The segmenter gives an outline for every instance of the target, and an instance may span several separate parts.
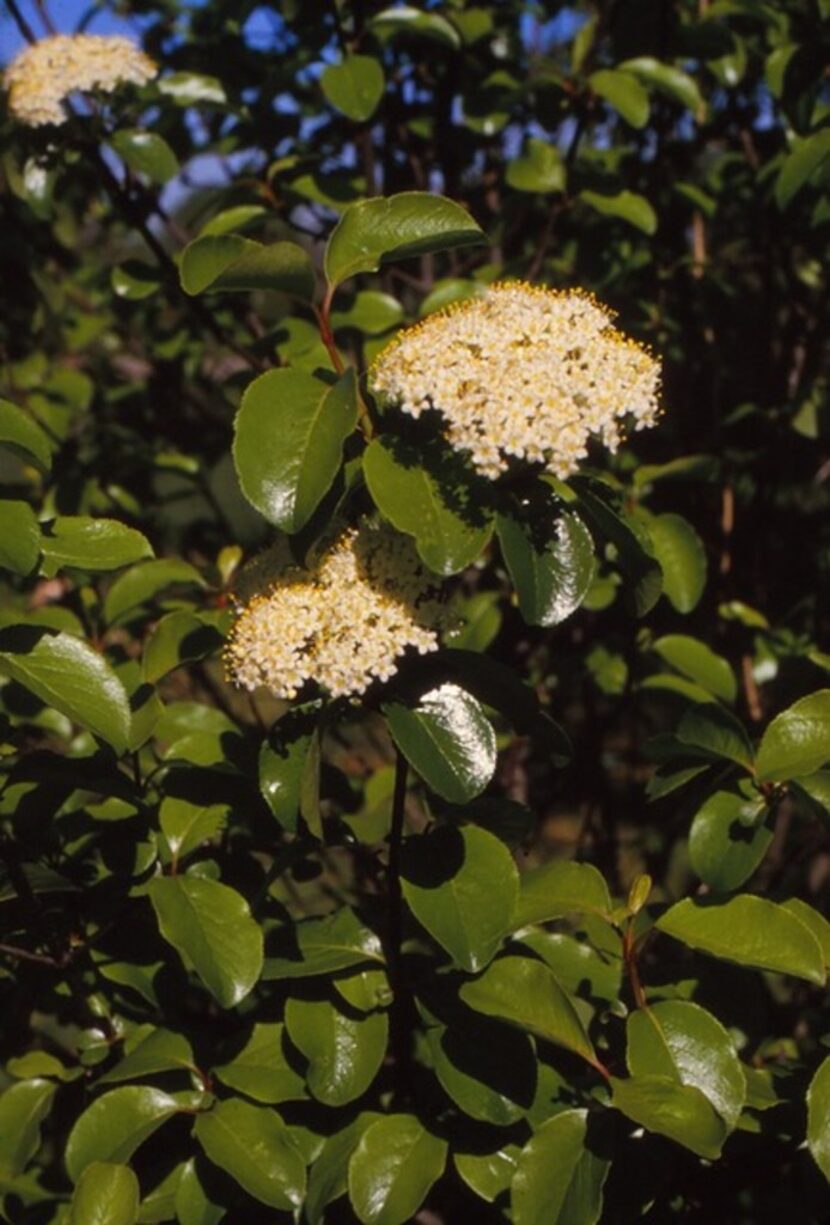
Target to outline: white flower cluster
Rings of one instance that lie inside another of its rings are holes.
[[[597,436],[613,451],[621,440],[623,419],[631,417],[637,430],[654,424],[658,410],[660,367],[647,350],[615,329],[612,314],[583,291],[555,291],[518,283],[493,285],[485,295],[433,315],[403,332],[377,357],[370,374],[372,385],[413,418],[432,408],[443,414],[446,436],[453,447],[469,454],[476,469],[493,480],[508,469],[511,457],[541,463],[554,475],[566,478],[586,456],[589,437]]]
[[[412,541],[387,527],[366,524],[345,533],[311,570],[276,565],[276,576],[242,606],[224,654],[228,679],[251,691],[263,686],[277,698],[292,699],[309,679],[317,682],[333,697],[360,695],[375,680],[388,680],[397,670],[399,659],[409,647],[423,654],[436,650],[445,615],[433,579],[419,560]],[[254,564],[254,572],[261,577],[268,569],[268,556]]]
[[[12,62],[4,74],[4,83],[9,92],[9,110],[16,119],[27,126],[64,123],[67,117],[62,104],[74,92],[96,90],[109,93],[126,83],[141,85],[152,79],[157,73],[156,64],[128,39],[122,36],[72,35],[57,35],[42,40],[23,50]]]

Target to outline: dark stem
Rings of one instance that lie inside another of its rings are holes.
[[[648,1009],[648,1003],[640,977],[637,962],[636,945],[633,932],[633,924],[629,924],[623,935],[622,949],[624,962],[627,976],[636,1007],[640,1009]]]
[[[411,1073],[411,1038],[409,1022],[410,1002],[402,964],[403,912],[401,878],[401,851],[404,825],[407,778],[407,763],[401,752],[396,749],[396,757],[392,815],[387,866],[387,956],[390,985],[393,997],[390,1012],[390,1045],[394,1061],[395,1097],[406,1100],[410,1095]]]
[[[33,29],[28,22],[18,6],[17,0],[7,0],[7,7],[20,32],[27,42],[33,44],[39,41]]]

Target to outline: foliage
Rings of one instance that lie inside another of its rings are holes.
[[[3,344],[0,674],[2,765],[0,1208],[9,1222],[354,1222],[401,1225],[427,1206],[433,1219],[538,1225],[639,1220],[826,1221],[830,1199],[830,1031],[821,1009],[830,959],[830,657],[825,652],[830,564],[825,339],[828,153],[825,0],[538,4],[235,3],[120,0],[161,74],[141,88],[73,106],[64,126],[28,129],[3,119]],[[663,422],[612,457],[598,452],[566,483],[526,465],[486,483],[419,424],[372,397],[365,370],[400,327],[506,279],[593,290],[664,363]],[[351,703],[308,689],[292,704],[229,687],[220,661],[245,563],[271,541],[298,565],[362,515],[378,515],[414,545],[448,602],[444,644]],[[8,5],[24,36],[47,10]]]

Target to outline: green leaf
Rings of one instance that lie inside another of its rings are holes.
[[[39,1150],[41,1141],[40,1125],[49,1113],[57,1086],[52,1080],[34,1078],[7,1086],[0,1097],[0,1184],[4,1178],[13,1179],[19,1176]]]
[[[140,1078],[161,1072],[175,1070],[191,1071],[196,1066],[191,1046],[182,1035],[160,1027],[151,1031],[112,1068],[101,1077],[98,1083],[113,1083]]]
[[[626,593],[626,601],[636,616],[641,617],[651,610],[659,598],[662,591],[662,572],[660,566],[645,549],[641,541],[626,521],[606,504],[605,500],[586,486],[586,482],[578,480],[579,508],[596,534],[608,541],[616,551],[616,562],[631,586]]]
[[[308,521],[332,483],[341,464],[343,444],[356,425],[358,413],[357,387],[353,368],[332,385],[302,371],[279,368],[262,375],[248,386],[236,417],[233,455],[242,490],[249,502],[273,525],[291,534],[300,530]]]
[[[128,613],[132,613],[143,605],[151,602],[162,592],[174,586],[203,588],[207,585],[200,573],[186,561],[176,558],[163,558],[139,563],[116,578],[108,590],[104,603],[104,615],[107,623],[111,624],[123,618]]]
[[[830,128],[825,127],[807,137],[799,139],[784,161],[777,178],[774,191],[776,202],[781,210],[785,209],[818,169],[822,166],[830,154]]]
[[[527,142],[523,155],[508,162],[505,177],[508,184],[517,191],[546,194],[565,191],[567,172],[560,153],[556,145],[531,137]]]
[[[383,709],[393,740],[408,761],[432,790],[453,803],[465,803],[481,793],[492,778],[496,763],[496,741],[493,729],[479,703],[466,691],[453,684],[443,684],[422,696],[416,706],[410,708],[397,703],[386,704]]]
[[[372,497],[384,517],[400,530],[414,537],[419,556],[434,573],[447,576],[464,569],[477,559],[487,544],[492,532],[492,516],[476,495],[476,484],[463,465],[443,448],[416,448],[399,439],[389,436],[373,441],[366,450],[363,461],[365,478]]]
[[[304,1213],[309,1225],[324,1225],[324,1213],[329,1204],[347,1192],[347,1180],[348,1162],[358,1143],[369,1126],[381,1117],[375,1112],[362,1112],[354,1121],[328,1138],[321,1152],[313,1164],[310,1172],[307,1197],[304,1206]]]
[[[590,912],[608,918],[613,908],[605,878],[592,865],[566,860],[554,860],[521,874],[519,885],[519,893],[513,917],[512,925],[515,931],[529,924],[540,923],[572,913]]]
[[[663,592],[677,611],[685,614],[690,612],[697,606],[705,588],[707,573],[707,562],[705,550],[699,535],[687,520],[676,514],[665,514],[649,518],[647,526],[654,554],[663,572]]]
[[[656,212],[646,198],[628,190],[624,190],[614,195],[603,194],[590,190],[582,190],[579,194],[579,198],[603,215],[617,217],[650,236],[656,232],[658,220]]]
[[[516,1144],[510,1144],[491,1154],[466,1153],[454,1151],[453,1160],[458,1174],[464,1183],[477,1195],[488,1203],[492,1203],[508,1190],[514,1174],[520,1149]]]
[[[518,873],[512,855],[499,839],[474,825],[461,828],[446,826],[406,840],[402,858],[403,891],[407,904],[421,924],[462,969],[474,973],[484,968],[496,953],[509,929],[518,890]]]
[[[155,684],[167,674],[186,663],[202,659],[212,654],[222,645],[223,637],[214,624],[205,621],[199,615],[185,611],[176,611],[163,616],[156,625],[145,645],[143,661],[143,677],[148,683]]]
[[[148,176],[154,184],[164,184],[179,172],[179,164],[174,152],[163,138],[156,133],[132,129],[122,129],[113,133],[108,141],[132,172]]]
[[[201,228],[199,237],[222,235],[235,232],[263,222],[267,215],[267,210],[262,204],[239,204],[221,210],[213,215]]]
[[[210,1160],[226,1172],[249,1194],[266,1205],[286,1211],[297,1211],[302,1205],[306,1188],[305,1161],[294,1143],[289,1130],[276,1112],[266,1107],[254,1106],[239,1099],[230,1099],[219,1102],[208,1112],[198,1115],[193,1134]]]
[[[202,1166],[201,1159],[198,1163],[194,1157],[182,1164],[179,1180],[175,1190],[174,1203],[175,1220],[181,1225],[218,1225],[226,1216],[225,1209],[212,1201],[208,1196],[200,1178],[198,1166]]]
[[[361,272],[376,272],[383,263],[456,247],[482,243],[485,238],[480,228],[464,208],[447,198],[423,192],[406,192],[386,198],[376,197],[354,203],[345,210],[329,239],[325,255],[325,275],[332,287]]]
[[[120,1163],[127,1162],[139,1146],[163,1123],[180,1109],[179,1103],[170,1095],[150,1086],[129,1085],[113,1089],[95,1100],[78,1118],[71,1131],[66,1144],[65,1159],[67,1171],[72,1181],[76,1183],[91,1163],[100,1161]]]
[[[205,985],[222,1007],[229,1008],[240,1002],[251,990],[259,978],[263,963],[263,941],[261,929],[251,916],[247,902],[238,892],[216,881],[197,876],[156,877],[150,884],[148,892],[157,916],[161,934],[195,970]]]
[[[507,1022],[576,1053],[591,1063],[596,1063],[593,1047],[581,1021],[570,1000],[547,965],[534,958],[510,955],[495,960],[476,980],[463,984],[459,996],[474,1010]]]
[[[52,577],[64,568],[74,568],[96,572],[117,569],[153,555],[152,547],[141,533],[115,520],[82,516],[62,516],[47,525],[42,539],[43,559],[42,573],[47,577]]]
[[[10,401],[0,398],[0,446],[5,446],[28,461],[33,461],[43,472],[49,472],[52,460],[52,448],[48,436],[29,414]]]
[[[306,1097],[304,1080],[287,1061],[284,1046],[284,1027],[282,1023],[257,1023],[243,1049],[229,1062],[214,1069],[216,1076],[226,1085],[259,1102],[273,1105],[284,1101],[299,1100]]]
[[[525,1115],[533,1102],[537,1085],[537,1063],[532,1041],[528,1035],[481,1017],[470,1020],[467,1013],[459,1026],[432,1026],[427,1030],[426,1039],[433,1069],[443,1089],[464,1113],[474,1119],[497,1126],[509,1126]]]
[[[806,696],[773,719],[765,732],[758,750],[756,766],[760,781],[785,781],[814,773],[830,759],[830,688]]]
[[[205,805],[174,796],[164,796],[159,812],[159,822],[172,857],[176,862],[216,835],[224,826],[228,813],[228,806],[224,804]]]
[[[347,309],[334,312],[331,317],[331,325],[334,330],[352,328],[371,336],[381,335],[402,321],[404,312],[398,299],[388,294],[373,290],[364,290],[357,293],[353,301]]]
[[[347,54],[341,63],[327,66],[320,79],[321,87],[326,98],[332,106],[355,122],[362,123],[371,118],[383,96],[385,88],[384,70],[378,60],[370,56]]]
[[[128,260],[111,270],[110,280],[113,291],[118,297],[128,301],[140,301],[149,297],[158,291],[163,283],[163,276],[158,266],[153,266],[137,260]]]
[[[0,503],[0,566],[22,576],[30,574],[35,568],[40,557],[41,543],[41,533],[35,513],[29,504],[23,501],[2,499]]]
[[[653,649],[663,660],[716,697],[730,703],[735,701],[737,694],[737,683],[733,672],[727,660],[714,652],[705,643],[685,635],[674,634],[663,636],[654,642]]]
[[[677,730],[677,738],[682,744],[701,751],[706,755],[730,760],[735,762],[751,773],[753,772],[753,750],[743,726],[731,713],[714,704],[714,703],[692,708],[683,716]]]
[[[459,50],[461,45],[459,34],[453,25],[444,17],[437,13],[425,12],[408,5],[402,5],[385,9],[372,18],[370,25],[380,35],[408,34],[422,37],[430,41],[453,50]]]
[[[427,1131],[414,1116],[405,1114],[389,1114],[371,1124],[361,1137],[349,1160],[348,1173],[348,1192],[352,1207],[362,1225],[403,1225],[417,1213],[430,1189],[443,1172],[447,1153],[447,1143]]]
[[[649,119],[649,101],[647,92],[636,76],[631,73],[613,69],[602,69],[591,74],[588,79],[588,83],[592,90],[606,101],[634,128],[643,128]]]
[[[542,527],[537,521],[533,524],[524,523],[512,516],[498,515],[497,532],[506,564],[518,596],[520,610],[526,623],[548,627],[559,624],[579,607],[593,581],[595,565],[592,537],[577,515],[562,510],[553,523]]]
[[[311,302],[315,291],[315,273],[310,257],[298,244],[286,241],[263,245],[237,234],[201,236],[187,246],[182,254],[180,269],[181,284],[187,294],[196,295],[206,291],[241,291],[270,290],[285,293],[304,302]]]
[[[383,964],[384,960],[381,944],[377,935],[362,923],[350,907],[342,907],[330,915],[295,923],[282,929],[293,943],[291,956],[268,958],[263,975],[265,980],[326,975],[369,963]]]
[[[68,1225],[134,1225],[138,1218],[140,1194],[138,1179],[127,1165],[96,1161],[88,1165],[79,1179],[73,1195]]]
[[[213,76],[186,71],[180,71],[161,77],[157,84],[160,93],[172,98],[176,104],[186,107],[202,104],[210,104],[221,105],[227,102],[225,91],[219,80]]]
[[[738,964],[788,974],[822,985],[826,980],[821,948],[813,933],[793,915],[777,904],[752,895],[739,895],[726,902],[686,899],[674,905],[657,920],[657,928],[696,949]]]
[[[602,1212],[602,1189],[610,1163],[597,1157],[586,1148],[587,1126],[587,1111],[572,1109],[562,1111],[542,1124],[519,1154],[511,1186],[512,1225],[596,1225]]]
[[[107,661],[87,643],[68,633],[54,633],[31,626],[14,626],[0,630],[0,672],[21,684],[44,702],[105,741],[119,754],[125,751],[130,733],[131,713],[127,695],[121,682]]]
[[[644,56],[628,60],[618,65],[620,70],[633,74],[646,84],[678,102],[696,115],[701,112],[705,105],[694,78],[682,70],[651,57]]]
[[[361,1096],[373,1082],[386,1054],[388,1034],[388,1021],[385,1013],[375,1013],[358,1020],[344,1014],[328,1001],[315,1001],[292,998],[287,1001],[285,1012],[286,1029],[293,1043],[309,1061],[306,1079],[310,1091],[317,1100],[331,1107],[343,1106]]]
[[[690,832],[689,851],[691,866],[704,882],[717,892],[729,892],[741,886],[753,873],[765,855],[773,836],[772,831],[763,819],[768,807],[762,797],[749,798],[735,792],[717,791],[706,799],[694,818]]]
[[[807,1144],[811,1154],[824,1175],[830,1182],[830,1056],[827,1056],[819,1067],[812,1080],[807,1093],[808,1120],[807,1127]]]
[[[315,730],[319,721],[320,707],[318,703],[306,703],[287,712],[273,728],[268,739],[262,743],[259,758],[259,787],[262,795],[279,824],[290,833],[297,832],[303,786],[309,767],[310,754]]]
[[[821,949],[825,967],[830,969],[830,922],[820,913],[808,904],[797,898],[791,898],[781,904],[783,908],[793,915],[810,930],[818,942]]]
[[[639,1078],[654,1075],[672,1077],[701,1091],[726,1123],[730,1131],[735,1128],[746,1101],[746,1079],[729,1033],[714,1016],[694,1003],[680,1000],[668,1000],[631,1013],[627,1022],[627,1064],[632,1077]]]
[[[581,921],[581,927],[590,926],[592,939],[580,938],[567,932],[551,931],[535,927],[521,932],[517,937],[521,944],[530,949],[548,965],[562,988],[572,995],[585,999],[603,1001],[609,1005],[616,1005],[620,994],[622,970],[622,950],[620,937],[610,925],[601,927],[590,919]]]
[[[647,1075],[624,1080],[612,1078],[611,1083],[613,1091],[612,1105],[633,1121],[650,1131],[670,1138],[703,1158],[714,1160],[718,1158],[727,1133],[727,1126],[702,1092],[693,1086],[682,1084],[669,1076]]]

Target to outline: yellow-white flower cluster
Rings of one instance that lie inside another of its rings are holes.
[[[424,655],[437,649],[445,614],[433,579],[420,562],[411,539],[382,526],[364,525],[348,531],[309,570],[281,566],[278,557],[271,568],[268,555],[254,564],[253,572],[262,588],[242,605],[224,655],[228,679],[251,691],[264,687],[276,698],[293,699],[306,681],[316,681],[333,697],[361,695],[374,680],[386,681],[397,671],[399,659],[409,647]],[[266,586],[262,580],[270,567],[273,574]]]
[[[543,464],[550,473],[565,479],[586,456],[589,437],[596,436],[613,451],[621,440],[623,421],[630,417],[637,430],[654,424],[658,410],[659,365],[647,350],[615,329],[612,313],[583,291],[553,291],[521,283],[495,284],[483,296],[438,313],[404,331],[379,355],[371,370],[371,384],[413,418],[432,408],[443,415],[447,439],[455,449],[468,453],[477,470],[493,480],[508,469],[511,457]]]
[[[96,90],[109,94],[125,83],[141,85],[152,79],[158,71],[153,61],[128,39],[122,36],[72,35],[57,35],[39,41],[21,52],[12,62],[4,74],[4,83],[9,92],[9,110],[16,119],[28,126],[65,123],[66,115],[63,104],[72,93]]]

